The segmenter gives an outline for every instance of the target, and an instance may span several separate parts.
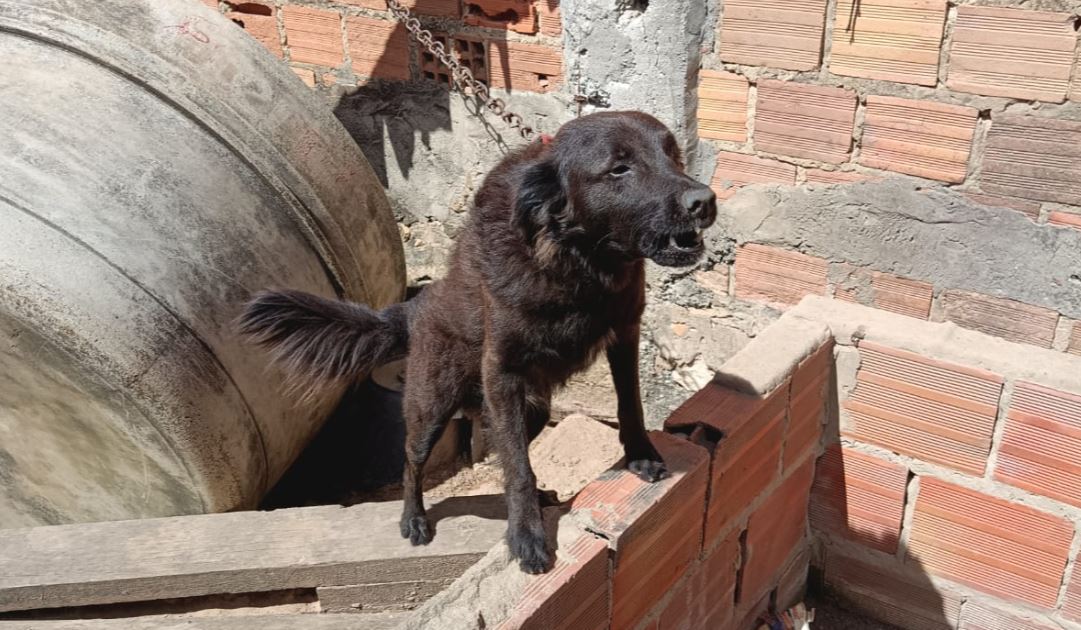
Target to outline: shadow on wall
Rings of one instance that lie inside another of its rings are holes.
[[[477,99],[451,87],[451,71],[418,42],[414,41],[403,24],[397,23],[382,51],[371,59],[366,59],[363,52],[354,50],[353,69],[356,74],[373,77],[372,81],[355,88],[346,88],[334,109],[336,115],[362,150],[384,187],[389,187],[390,160],[405,180],[410,180],[417,159],[418,143],[426,150],[432,150],[432,133],[454,131],[452,99],[459,99],[471,119],[484,130],[495,145],[505,150],[507,146],[503,136],[492,124],[501,124],[495,115],[487,111]],[[472,36],[435,34],[435,39],[443,44],[463,66],[469,68],[481,83],[490,84],[489,58],[493,47],[500,57],[498,84],[513,89],[507,56],[507,47],[492,38],[500,35],[486,34],[484,39]],[[362,30],[361,24],[349,27]],[[364,37],[364,32],[357,32],[356,37]],[[447,159],[454,160],[456,156],[448,154]]]
[[[906,630],[937,630],[957,627],[960,610],[960,598],[939,591],[932,582],[919,559],[909,552],[901,534],[907,495],[913,475],[906,467],[841,447],[839,429],[839,411],[829,404],[826,442],[829,446],[818,460],[810,510],[811,523],[820,545],[808,584],[810,592],[820,601],[836,601],[843,607]],[[837,383],[835,370],[830,383],[829,401],[836,401]]]

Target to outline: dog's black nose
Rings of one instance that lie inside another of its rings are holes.
[[[693,218],[700,222],[711,223],[716,214],[716,195],[709,187],[703,186],[697,186],[684,192],[681,200],[684,207]]]

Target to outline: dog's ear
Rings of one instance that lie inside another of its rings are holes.
[[[556,165],[549,159],[543,159],[529,166],[525,171],[518,189],[512,219],[515,226],[521,231],[528,241],[532,241],[540,229],[549,224],[554,216],[562,212],[566,205],[567,201]]]

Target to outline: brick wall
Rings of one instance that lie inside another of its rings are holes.
[[[1076,148],[1081,141],[1081,67],[1078,61],[1078,5],[1068,2],[1025,3],[1020,1],[986,2],[931,0],[819,0],[790,4],[726,1],[718,18],[716,43],[699,78],[698,134],[718,155],[711,184],[722,198],[731,197],[740,187],[757,183],[815,186],[906,176],[922,178],[926,188],[949,189],[1004,213],[1018,213],[1049,229],[1081,229],[1081,167]],[[1061,351],[1080,353],[1081,324],[1046,304],[1038,306],[1013,300],[1009,294],[983,295],[936,283],[934,278],[902,278],[872,266],[853,266],[828,254],[816,258],[780,247],[750,244],[739,247],[734,256],[732,290],[719,293],[784,309],[806,295],[828,295],[923,319],[950,322],[1010,340]],[[912,255],[942,255],[911,244]]]
[[[204,0],[204,4],[219,9],[289,65],[308,86],[362,85],[372,80],[449,82],[447,69],[409,37],[408,32],[390,15],[383,0],[342,0],[335,2],[316,0],[232,2]],[[546,92],[558,89],[563,79],[559,0],[407,0],[402,3],[482,81],[496,88],[533,92]]]
[[[1081,627],[1075,577],[1081,536],[1081,362],[1050,350],[1037,350],[974,332],[951,333],[939,323],[905,323],[905,316],[822,300],[801,303],[776,324],[793,315],[825,322],[834,333],[835,383],[828,406],[836,411],[825,429],[824,451],[817,461],[809,519],[818,543],[815,558],[823,583],[866,613],[904,628],[1016,629]]]
[[[517,612],[518,627],[707,628],[746,630],[771,605],[783,607],[800,599],[812,565],[818,582],[869,615],[907,629],[1021,630],[1031,628],[1081,628],[1081,568],[1081,359],[1047,349],[1033,349],[974,331],[962,331],[865,306],[820,298],[803,300],[725,364],[716,379],[676,410],[655,439],[674,473],[673,478],[650,486],[624,470],[613,470],[585,488],[572,504],[586,530],[607,540],[611,572],[594,576],[592,587],[544,576],[548,595]],[[609,618],[553,618],[548,596],[570,599],[576,590],[610,593]]]
[[[808,507],[829,382],[832,345],[822,329],[796,348],[776,353],[758,370],[768,372],[769,387],[736,389],[714,382],[696,394],[670,416],[663,431],[653,433],[653,442],[665,458],[671,477],[650,485],[618,466],[586,486],[571,502],[570,517],[559,521],[560,559],[551,573],[527,579],[520,602],[495,625],[502,630],[520,629],[747,630],[773,605],[784,607],[801,600],[810,561]],[[785,341],[780,329],[763,335],[763,344],[780,345]]]

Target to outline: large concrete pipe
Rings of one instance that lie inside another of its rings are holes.
[[[397,229],[382,188],[360,151],[321,99],[239,28],[194,0],[0,0],[0,333],[0,527],[219,511],[253,506],[311,438],[334,401],[299,407],[283,391],[279,374],[267,370],[266,356],[237,340],[230,323],[251,291],[266,287],[293,287],[382,306],[404,297],[404,259]]]

